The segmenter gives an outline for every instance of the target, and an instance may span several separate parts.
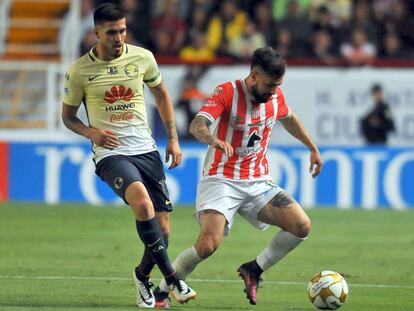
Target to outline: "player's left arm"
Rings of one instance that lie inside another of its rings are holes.
[[[319,150],[317,146],[313,141],[301,122],[297,115],[291,110],[288,115],[280,119],[279,119],[282,124],[287,131],[293,136],[302,142],[304,145],[308,147],[311,153],[310,156],[310,166],[309,171],[312,175],[312,177],[316,177],[320,173],[323,162]]]
[[[170,169],[177,167],[181,163],[182,159],[182,153],[179,144],[177,130],[176,128],[175,115],[171,98],[166,88],[162,82],[155,86],[149,88],[155,99],[158,110],[166,131],[168,139],[168,144],[167,144],[165,161],[168,162],[171,156],[172,160],[170,167]]]

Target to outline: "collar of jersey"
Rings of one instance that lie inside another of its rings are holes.
[[[94,48],[98,45],[93,46],[89,52],[89,54],[94,60],[95,61],[103,63],[109,63],[117,60],[124,56],[124,55],[127,51],[127,46],[124,42],[123,46],[123,50],[121,55],[117,58],[113,59],[109,61],[105,61],[98,58],[96,54],[94,52]]]

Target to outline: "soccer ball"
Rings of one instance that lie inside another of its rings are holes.
[[[323,271],[318,273],[310,280],[307,291],[309,300],[313,305],[319,309],[326,310],[334,310],[340,308],[344,304],[348,297],[349,292],[347,283],[343,277],[339,273],[332,271]]]

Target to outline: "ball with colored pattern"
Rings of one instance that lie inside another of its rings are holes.
[[[307,291],[309,299],[313,305],[319,309],[324,310],[334,310],[340,308],[346,301],[348,297],[349,293],[348,286],[346,281],[343,276],[336,272],[332,271],[323,271],[318,273],[310,280]]]

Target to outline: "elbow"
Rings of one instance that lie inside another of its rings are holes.
[[[63,123],[65,126],[66,127],[68,128],[68,124],[69,120],[68,122],[68,117],[63,114],[61,115],[61,119]]]

